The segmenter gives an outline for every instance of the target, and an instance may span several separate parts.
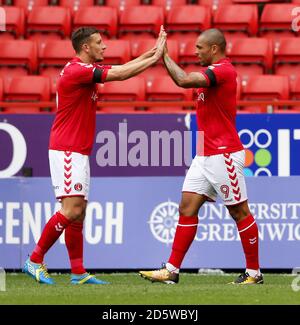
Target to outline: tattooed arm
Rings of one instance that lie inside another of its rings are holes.
[[[208,82],[206,78],[202,73],[196,72],[192,72],[188,74],[183,70],[169,57],[166,46],[165,47],[163,58],[164,63],[167,69],[169,74],[177,85],[180,87],[185,88],[192,88],[207,87],[209,86]]]

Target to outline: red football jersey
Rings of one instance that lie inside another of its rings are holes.
[[[211,86],[209,77],[204,72],[200,71],[206,78],[210,86],[206,88],[201,88],[197,89],[197,105],[196,109],[197,117],[198,130],[204,132],[204,148],[198,148],[198,154],[206,156],[214,155],[218,154],[235,152],[243,149],[243,146],[239,138],[236,128],[236,107],[237,75],[233,66],[228,58],[224,58],[208,67],[213,73],[215,77],[216,85]]]
[[[104,66],[97,64],[89,64],[83,63],[77,56],[65,65],[61,73],[57,83],[57,113],[51,131],[49,149],[65,151],[77,152],[86,155],[90,154],[93,146],[96,120],[96,112],[97,90],[96,83],[93,82],[93,73],[96,68],[102,71],[101,82],[105,81],[108,70],[112,66]]]

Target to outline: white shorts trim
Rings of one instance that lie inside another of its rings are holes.
[[[185,178],[182,189],[182,192],[192,192],[206,196],[214,202],[219,194],[225,205],[235,205],[247,200],[247,194],[245,180],[243,172],[245,158],[245,154],[244,150],[233,153],[228,153],[210,156],[197,156],[194,158]]]
[[[90,183],[90,175],[89,156],[74,152],[66,151],[49,150],[49,160],[51,177],[52,183],[55,193],[56,198],[59,199],[66,197],[82,196],[86,200],[88,200],[89,187]]]

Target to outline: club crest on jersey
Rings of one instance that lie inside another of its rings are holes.
[[[198,96],[197,100],[200,101],[201,99],[204,103],[205,97],[203,92],[201,92]]]
[[[77,183],[74,185],[74,189],[79,192],[82,191],[82,184],[81,183]]]

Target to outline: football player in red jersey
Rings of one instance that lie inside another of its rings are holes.
[[[217,29],[208,29],[197,38],[195,54],[199,59],[201,67],[198,71],[187,74],[169,57],[166,46],[163,59],[169,74],[177,85],[184,88],[197,88],[196,110],[198,129],[203,135],[203,146],[194,159],[185,178],[182,190],[182,197],[179,209],[179,218],[171,253],[168,263],[161,269],[152,271],[140,271],[140,275],[145,278],[154,281],[173,284],[179,282],[179,270],[183,260],[196,234],[198,222],[198,211],[206,201],[215,201],[218,194],[220,196],[233,219],[236,223],[240,236],[246,260],[246,270],[232,283],[239,284],[263,284],[263,277],[259,269],[258,244],[259,240],[257,224],[250,211],[248,204],[245,180],[243,172],[245,153],[236,129],[236,109],[237,73],[225,53],[226,47],[226,41],[222,32]]]
[[[97,83],[128,79],[142,72],[160,59],[163,53],[166,40],[166,33],[162,28],[155,47],[134,60],[120,66],[107,66],[97,63],[104,59],[106,45],[97,29],[88,27],[81,27],[72,34],[72,44],[77,56],[66,64],[61,73],[57,83],[57,111],[50,135],[49,157],[51,176],[56,198],[60,200],[62,204],[61,209],[55,213],[45,226],[38,242],[31,255],[24,264],[23,271],[41,283],[54,284],[53,280],[49,275],[44,263],[44,255],[65,230],[65,240],[71,264],[71,284],[106,284],[107,282],[99,280],[85,271],[83,263],[83,224],[87,204],[90,178],[89,159],[94,140],[96,117]]]

